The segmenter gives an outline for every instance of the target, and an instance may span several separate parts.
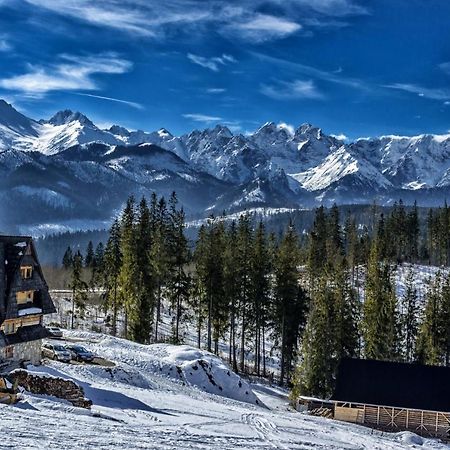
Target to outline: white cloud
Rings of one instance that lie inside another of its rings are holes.
[[[189,53],[187,55],[188,59],[195,64],[199,65],[210,70],[217,72],[224,66],[228,65],[230,63],[236,63],[237,61],[233,56],[225,54],[220,55],[222,56],[212,57],[209,58]]]
[[[287,36],[300,30],[302,26],[294,21],[283,18],[265,14],[256,14],[247,20],[231,24],[227,26],[226,30],[236,33],[246,39],[257,42],[261,42],[273,39],[282,38]]]
[[[222,121],[223,120],[221,117],[202,114],[200,113],[191,113],[187,114],[183,114],[183,117],[192,120],[196,122],[200,122],[207,123]]]
[[[395,84],[385,85],[384,87],[392,89],[400,90],[418,95],[418,96],[430,99],[437,100],[445,100],[450,99],[450,90],[442,88],[431,88],[423,87],[418,85],[405,83],[393,83]]]
[[[356,78],[344,77],[339,74],[318,69],[314,67],[270,56],[257,52],[249,52],[255,57],[263,61],[288,70],[314,78],[341,85],[350,87],[361,90],[373,92],[375,88],[362,80]]]
[[[306,99],[321,99],[325,96],[320,92],[319,92],[312,80],[295,80],[291,82],[280,81],[270,85],[265,84],[261,85],[261,93],[269,97],[280,100],[286,100],[303,98]]]
[[[331,136],[338,140],[342,141],[345,142],[343,141],[348,141],[348,137],[344,134],[343,133],[336,135],[332,134]]]
[[[160,38],[166,36],[168,29],[190,33],[193,27],[197,33],[204,33],[203,24],[213,24],[215,30],[238,37],[259,41],[282,38],[301,29],[301,24],[336,26],[344,16],[367,14],[367,9],[350,0],[242,0],[238,2],[228,2],[224,0],[165,0],[161,2],[154,0],[24,0],[35,7],[48,10],[58,15],[69,17],[98,27],[111,28],[140,37]],[[277,15],[260,12],[269,9],[277,11]],[[43,25],[51,26],[52,20]]]
[[[224,88],[210,88],[206,89],[206,92],[212,94],[218,94],[226,92],[226,89]]]
[[[0,35],[0,52],[6,52],[11,50],[12,48],[11,44],[4,38],[3,39]]]
[[[293,125],[288,124],[284,122],[281,122],[276,126],[281,129],[285,129],[289,134],[294,135],[295,131],[295,129]]]
[[[359,5],[352,0],[293,0],[292,3],[298,7],[301,6],[305,6],[318,13],[325,15],[337,17],[341,17],[355,15],[364,15],[369,13],[367,8]]]
[[[115,102],[127,105],[140,110],[144,109],[143,105],[140,104],[135,102],[109,97],[91,94],[77,92],[76,95],[84,96],[103,100]]]
[[[96,74],[121,74],[131,70],[132,65],[129,61],[119,58],[117,54],[111,53],[105,53],[100,55],[90,56],[79,56],[64,54],[60,56],[60,63],[49,66],[44,66],[28,65],[28,69],[27,73],[13,76],[9,78],[0,79],[0,87],[8,90],[17,91],[32,95],[42,96],[51,91],[82,90],[95,90],[99,88],[92,76]]]

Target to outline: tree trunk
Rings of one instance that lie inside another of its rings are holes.
[[[158,280],[157,300],[156,311],[155,334],[155,342],[158,342],[158,327],[160,319],[161,311],[161,284]]]

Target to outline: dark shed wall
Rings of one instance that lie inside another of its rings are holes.
[[[370,360],[344,359],[339,365],[335,391],[332,398],[334,400],[379,405],[426,410],[450,412],[450,368]]]

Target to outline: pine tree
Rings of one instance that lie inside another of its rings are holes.
[[[92,268],[94,264],[94,259],[95,257],[93,243],[92,241],[89,241],[86,251],[86,253],[84,263],[85,267],[90,268]]]
[[[228,306],[229,312],[229,362],[235,372],[238,370],[236,353],[237,348],[236,344],[237,326],[237,322],[236,324],[238,314],[237,307],[237,301],[239,293],[238,284],[238,273],[239,269],[238,264],[238,250],[236,245],[237,239],[237,231],[236,222],[232,221],[227,233],[226,238],[224,256],[224,290],[225,302]]]
[[[111,227],[104,255],[103,266],[103,280],[105,291],[106,305],[112,309],[112,323],[111,334],[116,337],[117,331],[117,323],[118,313],[123,304],[121,296],[119,294],[119,280],[122,264],[121,241],[121,234],[119,221],[116,218]]]
[[[151,329],[153,320],[154,300],[154,282],[151,264],[149,255],[152,241],[150,222],[150,212],[145,198],[142,197],[138,208],[135,231],[136,249],[136,278],[135,282],[136,286],[136,300],[135,311],[133,315],[134,319],[132,325],[132,335],[137,342],[144,343],[148,343],[151,336]]]
[[[423,320],[420,327],[416,350],[416,358],[419,363],[426,364],[437,365],[441,363],[441,357],[440,314],[442,295],[442,284],[443,286],[442,274],[438,272],[427,290],[425,311]]]
[[[164,286],[166,285],[170,267],[170,258],[168,246],[168,227],[169,229],[167,206],[163,196],[157,201],[155,196],[152,196],[150,211],[150,218],[152,233],[152,246],[150,252],[150,258],[155,284],[155,304],[156,316],[154,322],[154,340],[158,342],[159,324],[161,320],[162,297]]]
[[[272,269],[272,262],[270,256],[264,225],[261,220],[255,232],[251,266],[251,309],[250,314],[254,328],[255,350],[255,373],[259,376],[261,372],[261,353],[264,360],[265,352],[264,342],[265,332],[268,326],[269,316],[271,307],[270,303],[271,299],[271,290],[270,273]],[[265,366],[263,361],[263,367]]]
[[[319,279],[318,287],[311,301],[311,308],[302,342],[302,361],[296,373],[294,380],[294,389],[293,396],[304,395],[317,396],[321,398],[325,398],[331,394],[333,385],[333,375],[335,368],[336,360],[334,352],[335,348],[333,329],[332,307],[334,300],[333,292],[325,276],[323,276]]]
[[[281,357],[280,366],[280,384],[290,380],[295,360],[298,347],[299,336],[306,321],[306,315],[308,302],[305,291],[301,288],[300,284],[298,266],[299,268],[300,256],[298,246],[298,238],[292,223],[290,223],[286,232],[283,237],[278,249],[275,259],[274,266],[275,283],[274,294],[274,317],[275,333],[280,342]]]
[[[62,262],[62,266],[67,270],[72,268],[73,264],[73,253],[71,248],[69,245],[66,250],[63,257]]]
[[[125,338],[129,338],[134,339],[135,326],[139,319],[139,311],[137,307],[138,302],[137,293],[138,268],[137,257],[137,239],[135,225],[136,214],[134,197],[130,196],[128,199],[120,220],[120,245],[122,257],[122,263],[119,278],[119,285],[125,312],[125,319],[124,330]]]
[[[240,337],[240,371],[245,372],[245,353],[247,334],[251,326],[251,319],[250,315],[251,307],[251,266],[253,245],[252,238],[252,230],[249,216],[246,214],[239,217],[237,233],[237,240],[236,244],[238,249],[237,258],[238,270],[237,274],[238,292],[238,310],[240,314],[240,322],[241,326]]]
[[[188,243],[184,233],[185,227],[185,214],[183,208],[177,210],[177,199],[175,193],[173,193],[169,202],[170,231],[168,244],[171,257],[169,271],[170,269],[168,288],[168,294],[172,308],[175,312],[173,331],[173,342],[179,344],[182,340],[180,333],[180,326],[182,321],[185,317],[186,312],[185,308],[189,300],[190,282],[190,278],[186,272],[186,266],[189,261],[189,252]]]
[[[402,341],[403,339],[404,359],[408,362],[412,362],[415,357],[415,347],[417,339],[418,330],[419,310],[417,291],[415,284],[416,275],[412,266],[408,272],[405,282],[405,292],[403,297],[401,300],[401,311],[400,320]]]
[[[72,274],[71,281],[69,286],[72,291],[72,307],[71,326],[72,330],[74,328],[74,324],[75,308],[77,308],[81,315],[83,314],[86,306],[87,296],[87,283],[82,279],[82,275],[83,259],[80,251],[77,251],[73,258]]]
[[[386,360],[397,358],[398,346],[398,328],[396,302],[395,294],[391,279],[391,268],[388,262],[380,259],[379,243],[383,235],[379,235],[377,239],[373,242],[367,270],[364,306],[363,327],[363,333],[366,358]]]

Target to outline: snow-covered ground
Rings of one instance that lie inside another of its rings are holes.
[[[115,361],[116,367],[105,367],[85,365],[72,365],[52,362],[32,370],[75,380],[84,387],[86,396],[93,401],[92,411],[76,408],[64,401],[25,393],[23,400],[15,406],[0,405],[0,448],[29,449],[214,449],[389,449],[411,448],[442,449],[448,447],[436,440],[427,440],[410,433],[383,433],[358,426],[306,415],[294,411],[289,407],[285,391],[265,385],[254,384],[250,386],[242,379],[243,389],[250,389],[252,396],[258,397],[260,405],[234,400],[238,375],[228,376],[229,368],[213,356],[185,346],[155,345],[145,346],[98,334],[83,332],[67,332],[68,338],[84,340],[84,345]],[[210,392],[207,379],[194,376],[190,379],[187,375],[197,360],[207,360],[216,381],[223,389],[220,396]],[[181,375],[170,374],[172,368],[181,367]]]

